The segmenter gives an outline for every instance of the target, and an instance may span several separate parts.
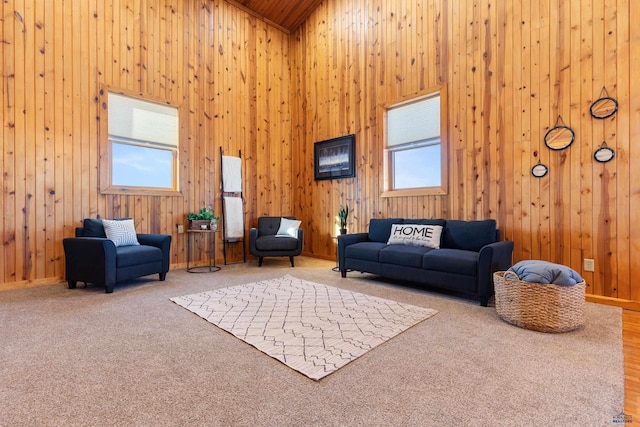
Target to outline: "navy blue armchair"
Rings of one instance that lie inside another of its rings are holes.
[[[258,227],[250,229],[250,253],[259,258],[259,266],[262,266],[264,256],[275,257],[288,256],[292,267],[294,267],[294,257],[300,255],[302,251],[304,233],[302,227],[292,231],[296,237],[288,235],[277,235],[284,217],[287,220],[295,220],[294,217],[287,216],[285,217],[263,216],[258,219]]]
[[[62,239],[65,254],[66,278],[70,289],[75,288],[78,281],[86,283],[92,283],[104,286],[107,293],[113,292],[115,284],[126,280],[158,273],[160,281],[164,281],[169,270],[171,236],[163,234],[136,234],[139,245],[125,246],[116,246],[113,241],[107,238],[101,220],[89,218],[84,220],[83,227],[76,228],[75,237]]]

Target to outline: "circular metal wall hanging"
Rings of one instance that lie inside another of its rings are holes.
[[[604,86],[600,94],[600,97],[593,102],[590,107],[590,113],[593,118],[602,119],[607,118],[615,114],[618,108],[618,103],[616,99],[610,97],[605,87]]]
[[[540,178],[545,176],[548,172],[548,167],[540,162],[539,160],[538,162],[531,170],[531,174],[535,177]]]
[[[599,162],[605,163],[613,159],[615,155],[615,151],[607,146],[606,142],[603,142],[599,148],[594,152],[594,159]]]
[[[555,126],[547,131],[544,137],[545,146],[553,150],[561,150],[570,146],[575,138],[575,133],[571,128],[565,125],[560,115],[558,119]]]

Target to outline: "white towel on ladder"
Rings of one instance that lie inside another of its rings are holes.
[[[226,239],[236,239],[244,237],[243,205],[241,197],[234,197],[224,196],[224,217],[225,235]]]
[[[223,188],[223,192],[242,192],[242,184],[241,157],[222,156],[222,170]]]

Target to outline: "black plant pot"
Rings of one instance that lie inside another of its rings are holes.
[[[345,228],[341,229],[340,230],[340,234],[347,234],[347,229]]]

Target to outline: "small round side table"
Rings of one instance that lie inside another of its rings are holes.
[[[194,273],[218,272],[221,268],[217,266],[215,261],[216,235],[220,230],[205,229],[199,230],[195,229],[193,230],[189,229],[187,232],[187,272]],[[190,248],[191,246],[191,236],[200,235],[208,235],[209,241],[209,265],[189,267],[190,262],[191,252]]]

